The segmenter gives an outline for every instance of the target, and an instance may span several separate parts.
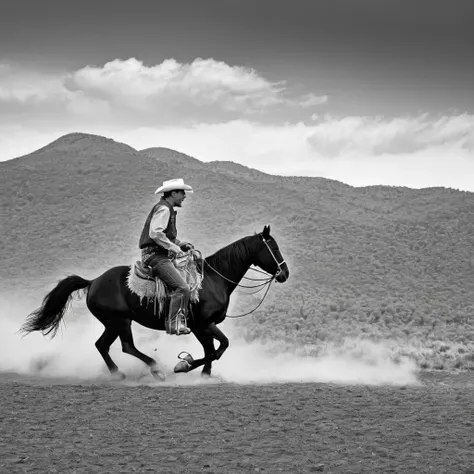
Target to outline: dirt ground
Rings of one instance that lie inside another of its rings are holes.
[[[308,473],[315,472],[338,473],[474,473],[474,372],[456,374],[424,373],[419,386],[388,387],[303,384],[244,385],[221,383],[203,383],[188,386],[152,383],[139,384],[45,379],[0,373],[0,473],[208,473]]]

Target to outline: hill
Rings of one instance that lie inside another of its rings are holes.
[[[474,194],[445,188],[415,189],[378,186],[358,188],[322,178],[272,176],[234,163],[220,162],[203,163],[190,156],[164,148],[153,148],[139,151],[104,137],[71,133],[29,155],[0,164],[2,230],[0,280],[6,289],[12,291],[27,278],[32,297],[42,298],[59,277],[74,272],[91,279],[110,266],[127,263],[138,257],[137,241],[145,218],[156,199],[154,192],[164,179],[180,176],[193,185],[195,193],[190,195],[178,216],[180,237],[189,239],[206,254],[270,224],[283,253],[290,265],[291,279],[283,285],[274,287],[262,310],[242,322],[241,331],[249,338],[266,338],[299,347],[306,352],[320,351],[327,344],[343,344],[346,336],[395,341],[423,364],[430,366],[474,366],[474,294],[472,287],[474,272]],[[258,301],[258,296],[241,296],[233,313],[241,313]]]
[[[138,152],[127,144],[120,143],[108,138],[100,136],[81,133],[72,133],[63,136],[49,144],[37,150],[29,155],[44,155],[49,153],[56,154],[66,153],[71,154],[77,153],[82,154],[88,154],[95,156],[102,154],[129,153],[133,154]]]

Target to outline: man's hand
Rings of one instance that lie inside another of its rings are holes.
[[[183,252],[186,252],[190,250],[194,249],[194,246],[190,243],[186,242],[182,244],[181,245],[180,247]]]
[[[182,253],[182,252],[181,248],[177,245],[175,245],[173,244],[168,250],[168,254],[169,256],[174,258],[175,257]]]

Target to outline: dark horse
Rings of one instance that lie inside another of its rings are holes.
[[[41,306],[29,315],[20,330],[25,333],[40,331],[45,335],[51,333],[54,338],[74,292],[81,290],[87,291],[87,305],[92,314],[105,326],[105,330],[95,344],[112,375],[120,379],[126,378],[109,355],[110,346],[119,336],[123,352],[136,357],[148,365],[154,377],[158,379],[164,379],[165,375],[159,368],[155,360],[139,351],[134,344],[131,326],[133,321],[153,330],[165,330],[164,318],[155,315],[153,305],[141,304],[138,296],[130,291],[126,282],[130,266],[117,266],[108,270],[97,278],[90,281],[76,275],[66,277],[45,297]],[[270,226],[265,226],[263,232],[239,239],[203,260],[204,277],[199,294],[199,301],[190,305],[189,327],[204,348],[204,358],[195,361],[189,354],[176,367],[174,372],[187,372],[203,365],[202,375],[211,376],[212,362],[221,357],[229,345],[228,339],[216,325],[225,320],[231,294],[252,264],[267,272],[278,282],[285,282],[289,275],[288,267],[281,255],[277,242],[270,235]],[[214,345],[214,338],[220,343],[216,351]]]

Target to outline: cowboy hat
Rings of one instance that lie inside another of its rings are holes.
[[[165,181],[164,181],[162,186],[158,188],[155,192],[155,194],[163,193],[168,191],[179,190],[184,190],[189,192],[192,193],[193,191],[192,187],[184,183],[183,179],[173,179]]]

